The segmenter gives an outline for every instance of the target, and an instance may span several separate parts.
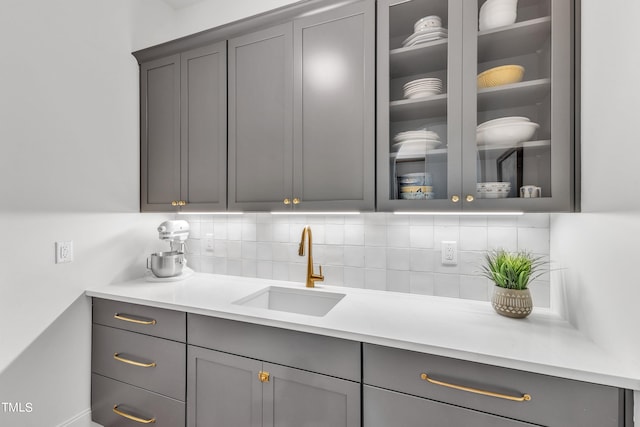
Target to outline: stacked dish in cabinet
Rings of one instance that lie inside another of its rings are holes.
[[[551,0],[478,0],[477,41],[477,117],[476,138],[478,155],[477,188],[476,197],[481,198],[519,198],[520,186],[531,185],[551,188],[551,74]]]

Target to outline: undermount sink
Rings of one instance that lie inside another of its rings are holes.
[[[232,303],[248,307],[255,307],[278,311],[288,312],[321,317],[327,314],[345,295],[338,293],[321,291],[316,289],[296,289],[270,286],[257,292]]]

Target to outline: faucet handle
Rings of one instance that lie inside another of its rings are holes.
[[[312,276],[315,281],[323,281],[324,279],[324,277],[322,273],[322,267],[323,266],[319,265],[319,274],[317,274],[313,273]]]

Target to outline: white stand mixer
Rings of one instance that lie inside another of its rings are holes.
[[[185,255],[186,249],[186,240],[188,239],[190,227],[188,222],[183,220],[170,220],[162,222],[157,228],[160,239],[169,241],[170,247],[170,251],[153,253],[147,260],[147,268],[149,271],[146,276],[148,281],[171,281],[182,280],[194,272],[186,266],[187,262]]]

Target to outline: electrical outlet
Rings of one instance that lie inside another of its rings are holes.
[[[55,263],[68,263],[72,262],[74,258],[73,249],[73,241],[68,241],[64,242],[55,242],[56,253],[55,258]]]
[[[441,261],[442,265],[457,265],[458,258],[457,249],[457,241],[442,241],[441,243],[442,253],[442,257]]]

